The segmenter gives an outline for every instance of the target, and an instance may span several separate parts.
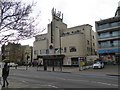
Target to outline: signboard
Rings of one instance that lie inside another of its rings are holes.
[[[102,50],[98,50],[99,55],[100,54],[109,53],[120,53],[120,48],[115,48],[117,49],[112,49],[104,50],[100,49]]]

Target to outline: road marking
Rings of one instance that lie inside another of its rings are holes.
[[[106,85],[110,85],[112,84],[101,82],[95,82],[97,83]]]
[[[118,88],[118,85],[114,84],[111,85],[113,86],[117,86]]]
[[[77,81],[88,82],[90,81],[87,80],[76,80],[72,79],[68,79],[66,80]]]
[[[56,86],[50,85],[46,85],[54,88],[59,88]]]
[[[27,81],[23,80],[22,81],[23,83],[27,83]]]
[[[115,87],[119,86],[117,84],[113,84],[101,82],[94,81],[88,80],[78,80],[70,79],[60,78],[58,79],[64,80],[77,81],[87,82],[96,83],[102,84],[110,86],[112,85],[113,86],[117,86]]]
[[[106,85],[111,86],[111,85],[114,86],[119,86],[117,84],[113,84],[101,82],[91,81],[91,83],[97,83]]]

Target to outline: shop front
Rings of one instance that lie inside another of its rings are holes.
[[[41,55],[37,56],[38,59],[41,58],[43,59],[43,61],[44,70],[47,70],[47,66],[52,66],[53,68],[53,72],[54,70],[55,65],[56,66],[61,67],[63,66],[63,60],[65,56],[66,55]]]
[[[116,48],[118,49],[112,49],[102,50],[98,50],[99,55],[102,60],[107,64],[119,64],[120,62],[120,56],[119,58],[120,54],[120,48]]]

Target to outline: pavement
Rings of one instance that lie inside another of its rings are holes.
[[[85,69],[80,71],[79,68],[80,67],[62,67],[62,72],[60,68],[61,67],[54,67],[54,72],[70,73],[84,74],[88,74],[103,75],[107,75],[116,76],[120,76],[120,74],[119,70],[120,66],[116,65],[107,65],[102,69],[94,69],[90,66],[88,66],[86,67],[88,68],[84,67]],[[31,70],[44,71],[44,67],[42,66],[38,68],[36,67],[28,67],[28,70]],[[53,72],[53,67],[47,67],[47,70],[45,71],[52,72]],[[19,69],[23,70],[21,69],[26,69],[26,67],[24,66],[20,66],[16,69],[21,70]],[[16,68],[11,68],[14,69]]]

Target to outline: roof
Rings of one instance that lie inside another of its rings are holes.
[[[99,21],[95,21],[95,23],[99,24],[103,24],[113,22],[120,21],[120,16],[118,17],[113,17],[105,19]]]
[[[84,25],[80,25],[68,28],[69,29],[70,29],[78,27],[87,26],[91,26],[92,28],[92,25],[88,24],[82,24]]]

